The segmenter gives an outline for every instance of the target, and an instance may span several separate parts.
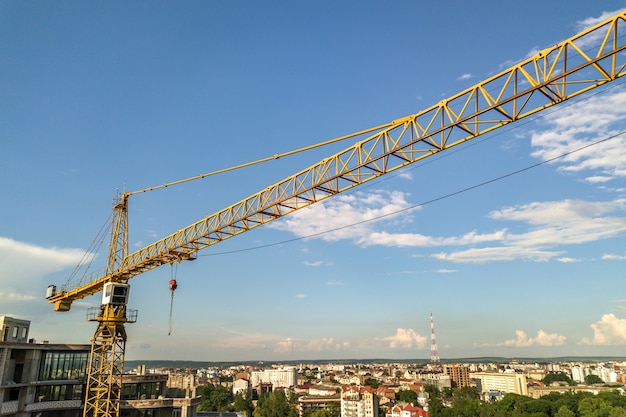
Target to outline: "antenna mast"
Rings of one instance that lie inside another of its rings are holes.
[[[433,318],[432,311],[430,314],[431,336],[431,355],[430,364],[433,370],[441,371],[441,364],[436,341],[435,334]]]

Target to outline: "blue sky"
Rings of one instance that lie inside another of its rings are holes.
[[[0,314],[31,320],[31,338],[63,343],[89,343],[96,325],[85,321],[86,308],[100,304],[97,296],[75,302],[70,313],[55,313],[44,297],[47,284],[63,285],[108,217],[117,190],[137,190],[263,158],[385,123],[428,107],[624,8],[618,1],[437,2],[273,2],[4,2],[0,6],[0,190],[3,196],[0,213]],[[488,356],[526,357],[576,355],[622,355],[626,344],[626,295],[623,288],[626,257],[626,137],[626,87],[619,81],[572,103],[481,138],[473,143],[326,201],[202,251],[197,261],[156,269],[131,280],[130,308],[139,310],[138,322],[128,326],[127,359],[264,360],[356,358],[430,358],[430,311],[434,317],[441,358]],[[350,145],[343,143],[174,187],[130,197],[130,250],[135,250],[234,203]],[[575,148],[617,135],[612,139],[557,161],[507,176]],[[180,286],[175,295],[172,336],[168,336],[170,295],[167,285],[174,271]],[[99,269],[106,261],[106,241],[94,262]]]

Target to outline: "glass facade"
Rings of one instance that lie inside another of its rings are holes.
[[[53,411],[47,411],[39,412],[38,411],[37,416],[42,417],[81,417],[82,415],[82,410],[55,410]]]
[[[69,385],[61,385],[39,386],[36,391],[36,399],[38,402],[49,401],[78,400],[82,400],[83,396],[83,384],[73,385]]]
[[[122,399],[125,400],[156,399],[157,398],[165,393],[165,382],[144,382],[140,383],[123,383]]]
[[[86,375],[89,353],[84,351],[70,352],[66,351],[62,352],[52,352],[45,352],[41,365],[39,380],[42,381],[56,380],[83,379]]]

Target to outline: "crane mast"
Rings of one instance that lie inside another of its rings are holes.
[[[118,417],[126,337],[123,324],[136,321],[136,311],[126,309],[129,287],[128,280],[142,273],[166,264],[195,259],[196,253],[203,249],[411,164],[589,91],[619,78],[626,73],[625,36],[626,9],[616,15],[477,84],[422,111],[352,135],[359,140],[354,145],[199,221],[132,253],[128,254],[128,198],[132,193],[123,193],[114,204],[114,216],[107,268],[104,275],[88,283],[72,288],[49,288],[46,297],[56,311],[69,311],[73,301],[104,291],[102,305],[87,315],[89,320],[98,322],[98,328],[93,338],[84,413],[85,417]]]

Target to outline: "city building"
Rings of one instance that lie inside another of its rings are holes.
[[[477,372],[472,375],[476,380],[477,390],[482,393],[496,391],[498,392],[511,393],[528,396],[528,389],[525,374],[512,372],[498,373]]]
[[[389,409],[386,413],[386,417],[429,417],[428,413],[422,408],[418,406],[411,404],[404,404],[402,405],[398,404]]]
[[[0,342],[12,342],[25,343],[28,341],[28,337],[30,322],[26,320],[17,319],[6,316],[0,316]]]
[[[378,417],[378,397],[366,387],[349,386],[342,388],[341,399],[341,417]]]
[[[423,383],[435,386],[438,390],[442,391],[447,388],[452,388],[452,382],[450,376],[442,373],[429,373],[420,373],[414,374],[414,379],[423,382]]]
[[[571,369],[572,380],[578,383],[581,383],[585,381],[585,377],[589,375],[590,375],[590,371],[588,367],[574,366]]]
[[[91,345],[87,345],[13,342],[3,341],[0,345],[0,415],[15,417],[82,417],[86,385],[86,376]],[[124,375],[123,380],[120,408],[120,417],[195,417],[200,398],[167,398],[167,375]],[[9,326],[9,334],[13,336],[16,325],[18,337],[28,336],[30,322],[2,317],[3,326]]]
[[[196,374],[188,373],[168,373],[168,377],[167,388],[174,389],[184,391],[189,394],[195,391],[198,384],[196,378]],[[138,374],[145,374],[145,366],[143,371],[138,371]]]
[[[334,409],[341,409],[341,397],[338,393],[332,395],[328,395],[318,396],[312,395],[300,396],[298,399],[298,413],[299,417],[302,417],[316,411],[323,410],[331,412]]]
[[[249,380],[244,378],[238,378],[233,381],[232,389],[233,395],[235,395],[240,392],[243,393],[247,390],[251,390],[251,385]]]
[[[281,367],[283,368],[270,369],[266,369],[262,371],[252,371],[250,377],[250,384],[255,387],[262,383],[267,384],[272,384],[272,388],[289,388],[297,385],[298,372],[296,367]]]
[[[451,364],[453,365],[444,365],[444,373],[450,377],[451,383],[452,388],[458,388],[470,386],[469,367],[462,365]]]

